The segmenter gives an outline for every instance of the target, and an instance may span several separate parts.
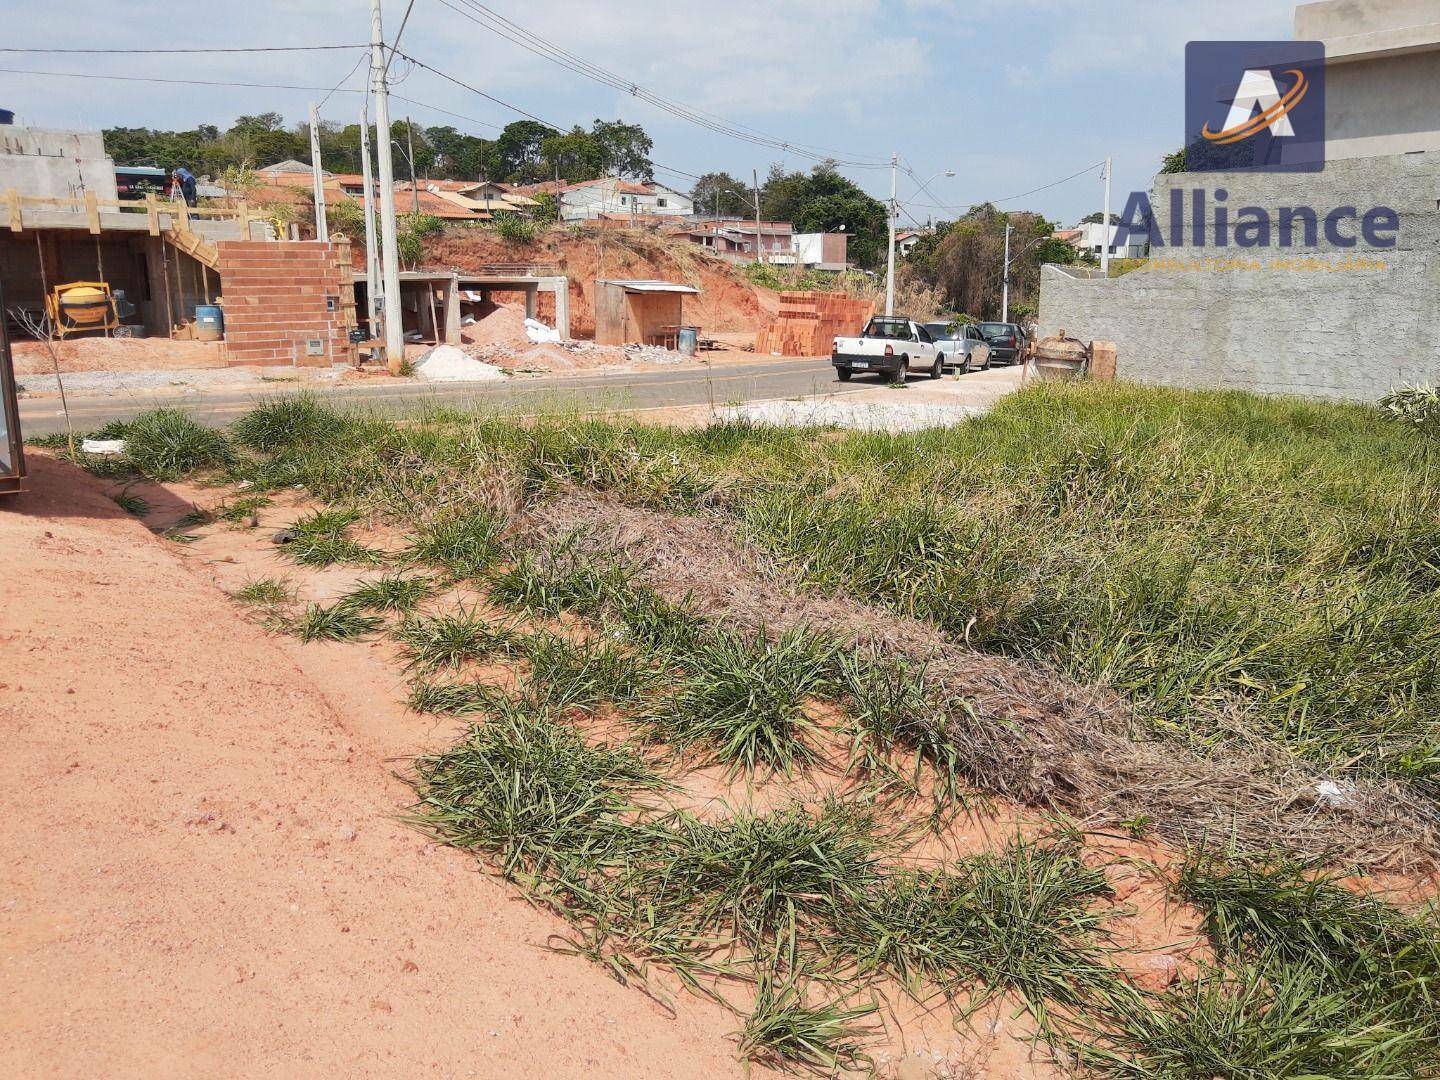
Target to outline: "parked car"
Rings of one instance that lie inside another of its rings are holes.
[[[974,325],[990,345],[992,360],[1009,364],[1016,362],[1023,354],[1026,338],[1023,329],[1015,323],[982,322]]]
[[[956,326],[943,322],[923,324],[942,352],[945,369],[957,369],[962,375],[974,370],[984,370],[989,368],[991,360],[991,349],[983,336],[974,325]]]
[[[924,371],[933,379],[939,379],[944,373],[944,358],[925,327],[904,316],[876,316],[869,321],[858,338],[835,337],[832,347],[832,361],[840,381],[849,381],[855,372],[873,372],[888,377],[893,381],[904,382],[911,369]]]

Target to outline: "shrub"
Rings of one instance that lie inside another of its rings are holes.
[[[1378,403],[1383,415],[1390,420],[1428,430],[1440,429],[1440,389],[1428,384],[1403,387],[1384,396]]]

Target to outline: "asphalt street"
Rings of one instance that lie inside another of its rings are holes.
[[[476,384],[308,386],[308,391],[330,404],[392,416],[412,414],[429,405],[482,409],[522,414],[553,410],[637,410],[858,392],[867,388],[868,382],[840,385],[828,360],[796,359],[780,361],[603,375],[551,377]],[[262,399],[299,392],[279,389],[176,393],[142,392],[68,399],[71,419],[76,431],[94,430],[113,420],[126,420],[154,407],[179,407],[202,423],[217,427],[227,425]],[[65,430],[58,396],[20,401],[21,428],[27,438]]]

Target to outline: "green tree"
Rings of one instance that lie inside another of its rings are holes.
[[[863,267],[875,267],[884,261],[887,229],[884,206],[838,172],[831,162],[816,164],[809,174],[798,172],[787,173],[779,164],[772,166],[761,192],[761,212],[767,220],[791,221],[798,231],[844,231],[848,234],[848,257]]]
[[[577,126],[568,135],[554,135],[544,140],[539,147],[546,177],[558,177],[570,183],[598,178],[605,173],[608,162],[608,155],[605,147],[590,134]]]
[[[446,178],[475,181],[495,177],[501,174],[499,159],[494,141],[458,132],[454,127],[442,126],[426,128],[426,139],[437,155],[436,168]]]
[[[590,135],[603,150],[605,155],[604,170],[618,176],[641,180],[653,180],[654,168],[649,156],[653,148],[652,140],[640,125],[625,123],[621,121],[605,121],[597,118],[592,125]]]
[[[753,204],[750,191],[743,183],[727,172],[713,172],[702,175],[696,182],[690,193],[697,214],[715,214],[726,217],[739,217],[753,215]]]
[[[547,125],[531,120],[520,120],[507,125],[495,142],[500,174],[504,179],[514,182],[529,182],[545,178],[545,166],[541,153],[541,145],[555,133]]]

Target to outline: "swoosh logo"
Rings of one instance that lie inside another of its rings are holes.
[[[1281,74],[1295,76],[1295,83],[1279,101],[1242,124],[1213,133],[1207,123],[1201,131],[1202,137],[1219,145],[1235,143],[1256,134],[1290,112],[1308,94],[1309,84],[1303,72],[1298,69],[1289,69]]]

